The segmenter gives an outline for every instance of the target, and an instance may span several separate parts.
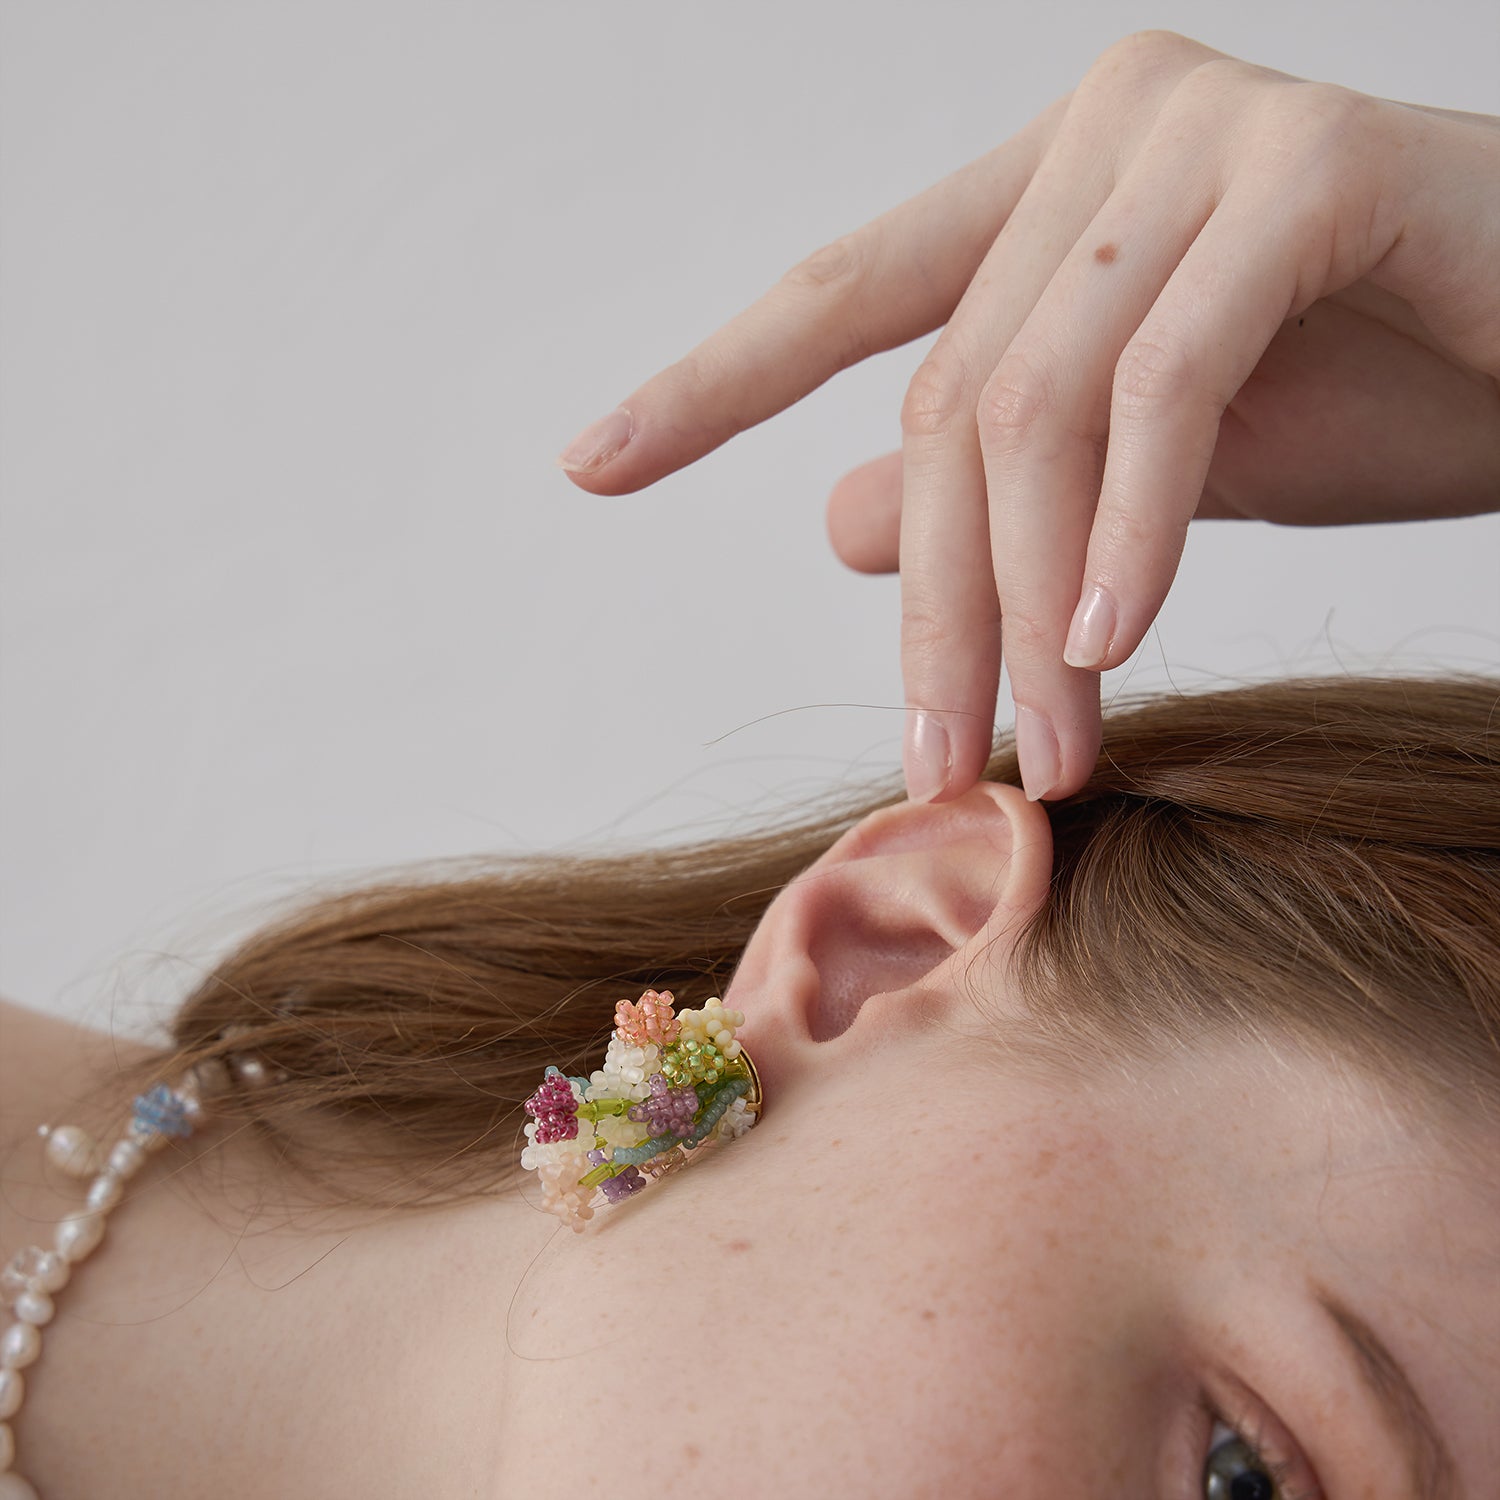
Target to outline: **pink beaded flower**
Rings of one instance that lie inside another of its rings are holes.
[[[616,1033],[622,1041],[639,1047],[653,1043],[665,1048],[677,1039],[681,1026],[673,1010],[674,998],[671,991],[661,992],[647,990],[638,1002],[619,1001],[615,1010]]]
[[[543,1083],[533,1095],[525,1101],[524,1108],[539,1123],[535,1138],[542,1144],[575,1139],[578,1135],[578,1102],[569,1080],[554,1067],[549,1067]]]

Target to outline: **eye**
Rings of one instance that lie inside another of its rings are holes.
[[[1281,1500],[1275,1475],[1257,1452],[1250,1445],[1223,1422],[1216,1422],[1210,1438],[1210,1451],[1204,1468],[1204,1500]]]
[[[1289,1488],[1291,1481],[1311,1478],[1302,1463],[1300,1473],[1292,1454],[1278,1452],[1267,1446],[1265,1437],[1258,1435],[1254,1444],[1217,1417],[1210,1435],[1209,1450],[1203,1473],[1203,1500],[1315,1500],[1318,1488]]]

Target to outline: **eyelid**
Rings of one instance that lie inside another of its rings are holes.
[[[1200,1456],[1200,1464],[1205,1464],[1212,1449],[1213,1423],[1221,1423],[1250,1446],[1277,1481],[1279,1500],[1326,1500],[1325,1493],[1311,1464],[1287,1427],[1262,1400],[1237,1382],[1225,1382],[1204,1393],[1203,1406],[1209,1419]],[[1202,1492],[1201,1476],[1197,1493]]]

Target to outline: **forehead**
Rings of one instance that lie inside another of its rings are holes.
[[[1324,1070],[1237,1055],[1117,1077],[1085,1090],[950,1065],[932,1058],[862,1059],[807,1090],[775,1102],[756,1131],[574,1235],[556,1235],[512,1303],[513,1394],[506,1430],[575,1434],[555,1461],[599,1474],[595,1439],[643,1400],[670,1426],[709,1433],[722,1412],[764,1486],[860,1483],[871,1500],[947,1483],[970,1494],[975,1466],[1028,1463],[1039,1476],[1063,1453],[1082,1460],[1114,1434],[1144,1430],[1171,1394],[1178,1331],[1190,1314],[1216,1320],[1249,1279],[1287,1294],[1316,1267],[1388,1290],[1394,1265],[1423,1299],[1423,1317],[1447,1318],[1475,1292],[1445,1271],[1457,1243],[1434,1224],[1464,1225],[1472,1248],[1500,1227],[1422,1157],[1395,1123]],[[713,1447],[686,1437],[647,1458],[661,1499],[698,1490],[717,1469],[695,1460]]]

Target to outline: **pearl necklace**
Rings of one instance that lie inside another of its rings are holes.
[[[122,1200],[124,1186],[170,1138],[187,1139],[211,1112],[206,1101],[226,1091],[233,1079],[252,1086],[267,1080],[266,1065],[252,1054],[239,1054],[225,1064],[211,1060],[194,1066],[172,1087],[161,1084],[134,1100],[133,1114],[124,1132],[106,1153],[84,1128],[72,1124],[38,1126],[47,1158],[66,1175],[79,1179],[92,1178],[83,1208],[64,1216],[56,1225],[52,1247],[28,1246],[16,1252],[0,1273],[0,1304],[11,1309],[14,1319],[0,1337],[0,1500],[41,1500],[35,1487],[15,1470],[15,1437],[10,1421],[20,1409],[26,1392],[22,1371],[35,1363],[41,1353],[41,1331],[54,1317],[53,1295],[69,1282],[73,1269],[95,1250],[103,1238],[107,1216]]]

